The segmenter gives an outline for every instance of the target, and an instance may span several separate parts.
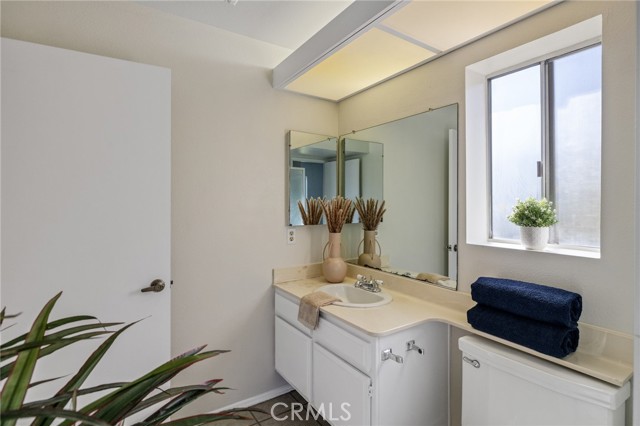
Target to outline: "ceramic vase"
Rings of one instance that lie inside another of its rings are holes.
[[[323,260],[322,269],[325,279],[330,283],[339,283],[343,282],[347,272],[347,264],[341,256],[341,233],[329,233],[329,239],[323,251]],[[326,251],[329,254],[325,257]]]
[[[358,260],[358,265],[379,268],[381,267],[381,257],[380,259],[381,249],[379,254],[376,253],[377,249],[376,244],[379,248],[376,238],[376,230],[364,230],[364,238],[360,244],[363,245],[363,253],[359,255]]]
[[[528,250],[543,250],[546,246],[548,242],[549,236],[549,227],[520,227],[521,241],[522,245]]]

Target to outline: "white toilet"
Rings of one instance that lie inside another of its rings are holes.
[[[459,339],[459,347],[463,354],[462,425],[512,426],[529,425],[533,426],[586,425],[625,425],[625,401],[630,397],[630,383],[617,387],[489,340],[474,336],[466,336]]]

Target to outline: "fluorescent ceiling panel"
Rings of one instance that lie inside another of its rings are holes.
[[[383,25],[441,51],[446,51],[492,31],[500,27],[517,20],[549,4],[552,0],[540,1],[496,1],[476,0],[474,1],[413,1],[382,21]]]
[[[401,72],[431,57],[435,53],[376,28],[372,28],[365,33],[349,43],[286,86],[289,90],[331,100],[337,101]]]

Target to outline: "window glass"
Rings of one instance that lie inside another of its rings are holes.
[[[555,203],[559,221],[554,230],[553,241],[561,244],[594,247],[600,246],[601,130],[601,46],[599,45],[549,61],[549,70],[551,135],[550,146],[552,165],[551,197]]]
[[[490,108],[492,209],[491,207],[492,238],[519,239],[519,229],[506,219],[517,198],[525,199],[529,196],[540,198],[542,188],[541,179],[537,175],[537,163],[542,160],[541,109],[541,75],[540,64],[508,74],[490,79]]]
[[[560,221],[552,229],[551,242],[566,246],[600,247],[601,155],[601,44],[562,55],[543,60],[536,64],[489,80],[491,175],[491,237],[498,239],[519,239],[519,228],[506,219],[517,199],[546,197],[554,203]]]

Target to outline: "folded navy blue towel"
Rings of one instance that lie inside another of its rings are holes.
[[[579,342],[579,329],[571,327],[565,327],[533,320],[495,309],[482,305],[476,305],[467,312],[467,321],[476,329],[551,356],[562,358],[575,351]]]
[[[481,304],[514,314],[536,320],[568,327],[576,327],[582,311],[582,297],[576,293],[557,288],[520,281],[506,279],[486,277],[480,277],[471,286],[472,299]]]

